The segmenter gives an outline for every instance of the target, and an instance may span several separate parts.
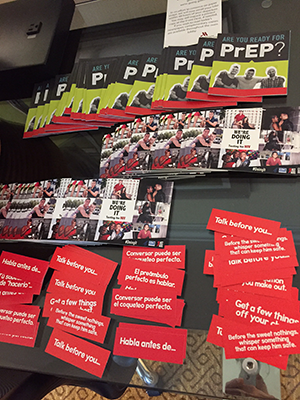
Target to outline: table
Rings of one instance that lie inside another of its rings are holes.
[[[292,176],[265,176],[252,174],[231,172],[214,174],[193,179],[176,181],[169,228],[169,244],[178,245],[185,244],[187,249],[186,276],[183,289],[183,297],[186,302],[182,326],[188,329],[187,356],[183,366],[149,361],[145,361],[146,366],[158,374],[158,382],[153,385],[157,390],[202,396],[212,396],[216,398],[224,398],[222,382],[223,378],[223,369],[222,349],[206,342],[206,335],[212,315],[217,313],[216,291],[213,287],[213,278],[202,274],[205,249],[213,249],[213,233],[205,229],[212,207],[280,221],[283,227],[292,230],[296,248],[299,253],[300,239],[300,215],[298,211],[298,200],[300,196],[300,178]],[[51,330],[42,318],[35,349],[0,343],[0,367],[59,376],[84,385],[86,381],[95,382],[99,379],[73,366],[55,358],[44,352]],[[137,360],[111,357],[102,380],[109,383],[147,388],[152,387],[142,380],[136,370]],[[49,244],[0,242],[0,249],[38,258],[49,259],[54,252],[55,246]],[[298,356],[290,356],[290,363],[288,369],[281,373],[282,398],[287,399],[291,393],[299,397],[300,373]],[[87,249],[118,262],[121,261],[122,247],[101,245]],[[126,318],[112,315],[113,320],[103,347],[112,349],[115,329],[119,321],[128,322]],[[115,274],[106,294],[103,314],[109,316],[111,292],[116,280]],[[34,304],[43,305],[44,288],[42,294],[36,299]],[[300,288],[300,276],[295,276],[293,285]],[[226,369],[234,372],[234,367],[227,365]],[[278,369],[273,378],[279,380]],[[273,388],[268,387],[271,393]],[[265,373],[270,374],[270,370]]]

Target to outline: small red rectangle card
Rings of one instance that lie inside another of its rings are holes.
[[[55,271],[50,281],[47,291],[51,293],[59,291],[63,294],[64,293],[77,293],[84,297],[89,298],[98,298],[101,296],[103,297],[106,287],[104,288],[91,282],[91,279],[79,279],[78,275],[74,274],[70,275],[71,274],[65,272]]]
[[[215,251],[213,250],[207,250],[205,251],[205,255],[204,264],[203,273],[209,275],[213,275],[214,273],[214,263]]]
[[[276,240],[280,227],[280,222],[270,220],[262,218],[250,216],[243,214],[216,209],[212,209],[212,211],[207,225],[207,229],[213,230],[221,233],[238,236],[242,238],[246,238],[263,241],[269,241],[273,244]]]
[[[296,251],[292,234],[293,233],[283,228],[279,230],[279,234],[274,243],[271,243],[267,241],[261,241],[241,238],[236,236],[232,236],[224,235],[218,232],[215,232],[215,251],[223,257],[221,258],[232,259],[239,258],[260,257],[266,256],[271,257],[282,255],[296,255]]]
[[[130,265],[132,259],[138,260],[150,264],[155,264],[157,265],[162,264],[165,266],[180,269],[185,269],[185,254],[186,248],[182,245],[175,246],[171,245],[166,245],[163,249],[155,248],[155,249],[140,247],[135,247],[133,250],[132,247],[126,246],[123,249],[122,261],[122,265]]]
[[[16,278],[20,278],[24,280],[28,280],[43,281],[45,275],[47,271],[49,266],[49,262],[41,260],[34,258],[28,257],[13,253],[2,251],[0,258],[0,262],[1,272],[4,273],[10,274]]]
[[[157,290],[162,289],[166,292],[173,292],[179,296],[181,295],[183,282],[185,274],[184,270],[169,268],[162,265],[149,265],[145,263],[142,263],[136,260],[131,260],[130,265],[126,265],[122,264],[118,276],[118,283],[124,287],[129,284],[133,288],[151,290]]]
[[[299,302],[293,302],[286,300],[264,296],[260,296],[249,293],[227,290],[222,288],[220,293],[218,295],[220,300],[219,309],[219,315],[229,319],[229,320],[248,325],[260,325],[268,327],[271,329],[274,327],[288,326],[293,328],[293,325],[298,324],[300,320],[299,306]]]
[[[116,355],[139,358],[163,362],[182,364],[185,357],[186,349],[187,330],[185,330],[170,328],[156,329],[160,327],[145,325],[123,324],[117,328],[116,333],[113,353]]]
[[[117,263],[86,250],[81,249],[76,246],[70,246],[72,245],[61,248],[57,247],[52,257],[50,265],[55,269],[68,272],[72,274],[75,273],[83,277],[83,278],[88,277],[92,278],[94,283],[97,284],[101,282],[103,284],[108,284],[109,281],[117,265]],[[107,278],[104,283],[103,279],[107,274]]]
[[[52,310],[54,306],[62,306],[66,305],[71,307],[75,312],[80,310],[91,314],[96,313],[101,314],[103,305],[103,296],[99,296],[99,298],[90,298],[86,296],[83,296],[79,293],[68,293],[62,294],[62,292],[58,290],[58,291],[51,293],[46,293],[45,300],[43,310],[43,316],[49,317]]]
[[[131,291],[119,289],[113,289],[113,293],[110,312],[113,314],[142,319],[165,323],[174,327],[178,319],[177,302],[178,300],[174,294],[161,295],[161,291],[147,291],[141,290]]]
[[[207,342],[214,344],[218,346],[223,347],[223,324],[224,318],[217,315],[213,315],[209,329],[207,337]]]
[[[234,358],[253,357],[255,360],[258,356],[262,356],[266,358],[281,355],[298,354],[300,351],[300,323],[296,324],[288,329],[283,329],[277,326],[272,328],[259,325],[246,326],[243,324],[233,322],[224,318],[223,325],[223,340],[226,358]]]
[[[39,294],[41,290],[42,286],[42,280],[36,280],[26,279],[26,280],[12,276],[8,274],[4,273],[0,273],[0,287],[5,291],[21,293],[21,292],[25,294],[26,293],[32,296],[34,294]],[[1,297],[0,300],[1,302]]]
[[[293,296],[292,285],[293,277],[287,278],[279,278],[271,279],[263,281],[257,281],[245,282],[241,284],[229,286],[227,287],[228,289],[241,291],[259,295],[275,297],[283,298],[289,300],[293,300]]]
[[[31,303],[32,301],[33,294],[29,293],[25,293],[17,291],[3,289],[1,290],[0,291],[0,305],[5,304],[18,304]]]
[[[65,306],[58,307],[54,307],[50,315],[47,325],[51,326],[76,335],[101,343],[103,343],[105,338],[110,321],[110,318],[89,313],[77,310],[75,313],[71,307]]]
[[[40,312],[40,308],[36,306],[26,305],[20,305],[18,304],[10,305],[2,305],[0,309],[0,341],[8,343],[21,344],[26,346],[33,347],[34,345],[38,324],[38,317]]]
[[[236,268],[230,270],[230,272],[225,273],[219,266],[216,262],[215,264],[214,271],[214,287],[228,286],[241,283],[252,280],[259,281],[267,279],[275,279],[279,276],[283,278],[288,278],[297,273],[294,267],[277,268],[273,270],[260,268],[256,268],[254,269],[248,268],[245,270],[241,268],[241,270],[237,272]]]
[[[110,355],[110,351],[93,344],[57,329],[54,329],[47,345],[45,352],[92,374],[101,378],[104,372],[108,359]]]

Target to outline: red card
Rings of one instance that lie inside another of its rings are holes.
[[[0,303],[1,305],[6,304],[14,304],[31,303],[32,301],[33,294],[31,293],[25,293],[17,291],[6,290],[4,289],[5,290],[0,290]]]
[[[101,378],[105,369],[108,359],[110,355],[110,351],[102,348],[57,329],[54,329],[52,333],[46,348],[45,351],[50,354],[81,369]]]
[[[236,290],[246,292],[250,292],[254,294],[266,296],[277,297],[286,299],[293,300],[293,296],[292,285],[293,277],[287,278],[281,278],[271,279],[263,281],[259,281],[245,282],[241,284],[226,287],[231,290]]]
[[[35,341],[38,325],[38,317],[40,312],[40,308],[36,306],[13,304],[15,305],[10,305],[6,304],[8,305],[3,305],[0,309],[0,341],[8,343],[18,344],[26,346],[33,347]]]
[[[185,246],[182,245],[176,246],[167,245],[162,249],[155,248],[155,249],[140,247],[134,247],[134,248],[127,246],[123,247],[122,265],[130,265],[132,259],[138,260],[146,263],[150,265],[155,264],[157,265],[162,264],[165,266],[180,269],[185,269]]]
[[[178,313],[178,306],[179,310],[183,309],[182,301],[178,302],[179,301],[174,294],[161,295],[161,291],[152,291],[138,290],[133,292],[120,289],[114,289],[111,306],[111,313],[118,315],[164,323],[168,325],[175,326],[179,319],[180,315],[180,311]]]
[[[269,329],[273,329],[273,327],[286,326],[293,328],[293,325],[298,324],[300,320],[299,306],[299,302],[291,302],[287,300],[280,299],[264,296],[259,296],[249,293],[232,291],[221,288],[218,295],[220,300],[219,309],[219,315],[229,319],[229,320],[244,324],[259,325],[269,327]]]
[[[274,243],[271,243],[267,241],[261,241],[242,238],[235,236],[222,235],[221,233],[215,231],[215,251],[222,256],[222,258],[230,259],[241,258],[251,258],[249,257],[257,258],[266,256],[271,257],[282,255],[296,255],[296,252],[293,239],[292,232],[285,229],[279,229],[279,235]]]
[[[129,285],[133,288],[149,290],[163,290],[167,292],[173,291],[177,296],[181,295],[183,282],[185,274],[185,271],[166,267],[162,265],[150,265],[134,260],[130,260],[130,265],[126,265],[122,264],[118,276],[118,283],[124,287],[125,285]]]
[[[271,242],[275,242],[280,228],[280,222],[265,219],[232,212],[216,209],[213,208],[206,228],[212,230],[230,235],[240,236],[239,237]]]
[[[77,293],[84,297],[93,298],[99,298],[99,296],[102,296],[106,289],[95,284],[91,283],[90,279],[84,279],[78,280],[78,276],[75,274],[71,275],[65,272],[55,271],[50,281],[47,291],[51,293],[59,291],[63,293]]]
[[[207,342],[214,344],[218,346],[223,347],[223,324],[224,318],[217,315],[213,315],[208,333],[207,338]]]
[[[42,281],[47,271],[49,266],[49,262],[45,261],[8,252],[2,251],[0,258],[1,273],[5,273],[8,269],[4,267],[10,267],[10,272],[13,276],[18,277],[25,280],[38,280]]]
[[[235,284],[243,283],[247,281],[252,280],[259,281],[267,279],[275,279],[279,276],[283,278],[288,278],[297,273],[294,267],[278,268],[273,269],[275,270],[263,269],[249,269],[245,271],[241,269],[240,274],[236,270],[232,271],[231,269],[229,273],[222,273],[222,268],[218,268],[218,266],[215,262],[214,271],[214,287],[229,286]]]
[[[117,328],[114,345],[114,354],[127,357],[132,357],[171,363],[182,364],[185,357],[186,348],[187,330],[169,328],[159,329],[155,326],[127,324],[123,324]]]
[[[11,276],[5,273],[0,273],[1,277],[0,278],[0,288],[11,292],[18,292],[27,293],[32,296],[34,294],[39,294],[41,290],[42,286],[42,280],[27,280],[29,279],[24,280],[13,276]],[[6,267],[3,268],[6,269]]]
[[[83,296],[79,293],[67,293],[63,294],[60,290],[52,293],[46,293],[45,300],[43,310],[43,316],[47,317],[51,315],[50,314],[54,306],[63,306],[67,305],[73,308],[74,312],[81,310],[87,312],[91,314],[96,312],[99,316],[102,312],[103,300],[103,296],[100,295],[99,298],[91,298],[87,296]]]
[[[214,263],[215,251],[213,250],[207,250],[205,251],[205,255],[204,264],[203,273],[209,275],[213,275],[214,273]]]
[[[74,273],[78,276],[85,278],[91,277],[96,285],[101,282],[102,285],[107,285],[117,265],[117,263],[86,250],[81,249],[76,246],[65,246],[62,248],[56,248],[56,249],[51,260],[51,267],[55,269],[67,272],[72,274]]]
[[[225,318],[223,322],[223,340],[226,358],[234,358],[253,357],[255,360],[259,354],[260,355],[266,358],[270,356],[296,354],[300,353],[300,324],[295,324],[292,328],[284,329],[277,327],[270,330],[270,327],[260,326],[256,325],[247,326],[237,323],[234,324]]]
[[[101,343],[103,343],[105,338],[110,321],[110,318],[104,316],[100,316],[81,311],[73,312],[72,307],[64,306],[56,307],[54,306],[47,324],[48,325],[76,335]]]
[[[223,326],[224,318],[220,317],[216,315],[213,315],[207,338],[207,342],[209,342],[221,347],[224,347],[223,336]],[[255,359],[262,362],[269,364],[281,369],[286,369],[288,361],[288,355],[283,355],[285,356],[280,355],[275,357],[268,356],[256,355]]]

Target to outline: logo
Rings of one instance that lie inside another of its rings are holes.
[[[264,172],[266,171],[266,168],[253,167],[252,171],[253,169],[253,171]]]
[[[150,241],[149,239],[148,245],[152,247],[155,247],[156,243],[155,241]]]
[[[127,244],[136,245],[137,243],[137,241],[135,241],[125,240],[125,244]]]
[[[287,168],[280,168],[282,167],[278,168],[278,172],[281,173],[287,173]]]

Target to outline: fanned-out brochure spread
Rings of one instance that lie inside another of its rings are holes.
[[[100,243],[137,245],[155,247],[163,247],[167,233],[173,190],[173,182],[159,179],[104,179],[74,180],[70,178],[29,183],[1,184],[0,189],[0,239],[15,240],[55,241],[60,240],[71,242],[82,242],[86,245]]]
[[[51,81],[37,83],[33,91],[31,104],[25,125],[23,138],[29,138],[78,131],[97,130],[101,127],[111,129],[111,133],[116,129],[116,125],[133,122],[137,119],[155,114],[174,113],[185,110],[187,114],[220,109],[224,115],[229,107],[243,108],[245,102],[259,106],[262,102],[264,96],[287,96],[290,37],[290,31],[277,31],[257,34],[218,34],[216,39],[203,34],[195,42],[188,44],[168,45],[162,49],[161,54],[157,53],[132,54],[107,58],[91,59],[79,59],[75,64],[71,73],[57,76]]]
[[[203,172],[222,170],[249,171],[253,172],[279,174],[300,174],[300,109],[291,107],[264,108],[259,107],[247,108],[241,108],[200,110],[192,112],[181,111],[163,114],[158,114],[136,118],[133,122],[118,124],[114,132],[104,136],[100,162],[100,177],[105,178],[109,177],[162,174],[174,173]]]

